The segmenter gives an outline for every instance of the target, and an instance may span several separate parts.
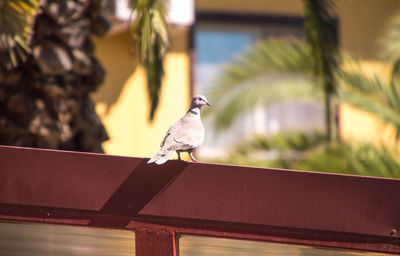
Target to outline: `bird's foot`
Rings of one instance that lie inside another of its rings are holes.
[[[191,157],[191,161],[189,162],[198,162],[198,160],[194,158],[193,154],[191,153],[193,152],[189,152],[189,156]]]

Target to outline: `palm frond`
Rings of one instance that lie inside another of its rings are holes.
[[[342,71],[340,76],[343,82],[340,92],[340,96],[341,100],[358,108],[373,114],[379,119],[385,123],[392,125],[396,128],[396,133],[400,134],[400,87],[396,84],[388,83],[377,74],[371,71],[369,73],[371,74],[365,74],[360,68],[360,71]]]
[[[392,63],[391,79],[391,83],[399,83],[400,81],[400,58],[396,60]]]
[[[1,0],[0,5],[0,51],[8,51],[9,61],[5,63],[1,63],[8,69],[10,69],[17,66],[20,61],[25,61],[27,56],[26,54],[30,52],[29,42],[31,38],[35,16],[39,11],[39,0]]]
[[[394,178],[400,178],[400,167],[399,154],[398,150],[392,149],[382,146],[378,147],[371,144],[343,144],[332,145],[327,147],[322,147],[315,151],[311,152],[301,161],[294,166],[295,169],[325,172],[330,172],[371,176]]]
[[[328,172],[381,177],[400,178],[400,153],[398,149],[375,145],[367,143],[357,143],[353,144],[345,143],[331,143],[327,144],[327,135],[319,132],[308,133],[292,131],[290,132],[277,134],[270,137],[261,136],[257,136],[252,140],[240,144],[228,159],[224,161],[225,163],[269,167],[293,169],[309,171]],[[276,151],[280,152],[273,158],[259,157],[254,157],[259,150],[272,152]]]
[[[217,101],[229,91],[253,80],[257,80],[258,78],[272,73],[311,74],[312,70],[312,63],[310,49],[306,43],[297,39],[271,39],[271,40],[259,42],[248,51],[243,54],[238,56],[229,64],[224,67],[221,75],[216,82],[216,85],[210,93],[210,98],[213,102]]]
[[[269,137],[261,135],[255,135],[253,139],[244,143],[240,143],[240,148],[246,148],[250,153],[254,150],[274,150],[283,151],[288,150],[305,151],[317,147],[326,143],[327,139],[325,134],[321,132],[317,131],[310,132],[296,131],[290,131],[282,133],[278,133]]]
[[[146,70],[147,76],[147,83],[149,98],[151,103],[150,114],[150,121],[154,118],[155,113],[159,100],[159,95],[161,87],[162,79],[164,73],[163,62],[169,42],[168,32],[166,18],[166,9],[164,1],[160,0],[138,0],[133,2],[133,10],[136,16],[132,23],[132,31],[135,47],[139,55],[140,62]]]
[[[271,40],[259,43],[249,51],[238,57],[230,64],[225,67],[223,72],[209,96],[212,102],[215,102],[213,110],[216,128],[221,129],[228,127],[237,117],[254,107],[261,104],[268,104],[293,98],[307,100],[314,99],[320,97],[321,90],[317,88],[312,76],[312,66],[309,53],[309,49],[305,43],[299,40]]]
[[[381,39],[381,43],[383,47],[383,58],[393,63],[392,66],[391,83],[398,83],[400,78],[400,14],[399,12],[393,16],[392,16],[391,20],[387,29],[386,35]]]
[[[293,99],[305,101],[314,101],[319,98],[322,98],[321,90],[308,78],[300,75],[278,74],[264,76],[257,81],[254,81],[247,83],[224,95],[224,98],[215,104],[213,108],[213,114],[215,119],[214,123],[217,129],[223,129],[228,127],[240,116],[250,110],[260,105],[266,105],[287,100]]]
[[[390,61],[395,62],[400,59],[400,13],[398,13],[392,17],[388,27],[387,30],[386,35],[381,39],[381,43],[383,46],[384,50],[383,54],[386,59]]]

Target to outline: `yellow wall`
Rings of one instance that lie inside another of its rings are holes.
[[[342,136],[345,140],[350,140],[363,141],[380,144],[383,142],[386,144],[393,145],[394,141],[395,130],[392,126],[385,124],[380,120],[374,116],[349,105],[343,103],[340,107],[340,129]],[[362,71],[366,75],[372,77],[378,74],[381,79],[389,84],[389,81],[391,69],[390,65],[379,62],[364,61],[360,67],[344,67],[345,69]]]
[[[341,117],[340,129],[343,139],[347,141],[361,141],[378,144],[394,145],[395,141],[394,140],[395,131],[393,127],[386,125],[380,120],[372,115],[358,109],[349,105],[343,104],[340,108],[340,119]]]
[[[146,88],[146,81],[144,69],[139,66],[135,69],[137,63],[130,50],[131,40],[127,31],[96,40],[97,56],[107,73],[105,82],[93,96],[93,100],[97,103],[96,108],[104,123],[111,140],[103,144],[106,153],[126,156],[149,157],[156,153],[163,138],[170,125],[181,117],[187,110],[190,98],[190,60],[187,51],[187,30],[172,31],[174,37],[170,51],[167,55],[164,63],[166,71],[163,81],[160,103],[153,122],[149,122],[149,103]]]

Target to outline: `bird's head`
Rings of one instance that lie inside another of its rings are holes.
[[[194,97],[193,96],[191,103],[191,109],[194,108],[198,107],[200,110],[203,106],[207,105],[210,106],[212,105],[208,103],[206,98],[204,98],[206,97],[202,95],[198,95]]]

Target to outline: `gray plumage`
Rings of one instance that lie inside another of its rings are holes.
[[[181,119],[171,126],[166,135],[161,143],[159,152],[150,159],[147,163],[163,164],[176,152],[178,153],[178,157],[180,160],[180,152],[188,152],[193,161],[198,161],[192,156],[192,151],[203,143],[205,131],[200,116],[200,111],[202,107],[206,105],[210,106],[205,97],[200,95],[193,97],[190,108],[187,112]]]

